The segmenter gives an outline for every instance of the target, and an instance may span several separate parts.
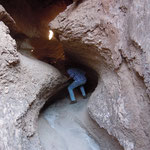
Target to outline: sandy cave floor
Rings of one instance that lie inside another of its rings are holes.
[[[105,132],[97,126],[97,125],[89,116],[87,112],[87,104],[90,94],[87,99],[83,99],[81,96],[77,96],[78,103],[74,104],[70,104],[70,102],[69,97],[68,97],[64,99],[60,100],[52,105],[51,105],[43,112],[40,115],[38,123],[38,130],[41,143],[41,144],[45,150],[120,150],[118,144],[114,144],[113,142]]]

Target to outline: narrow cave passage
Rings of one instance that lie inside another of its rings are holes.
[[[95,89],[97,85],[98,81],[98,75],[93,69],[86,66],[80,63],[77,63],[75,59],[71,58],[67,58],[67,61],[64,61],[62,66],[62,63],[60,66],[56,66],[56,67],[63,75],[67,76],[68,79],[69,77],[67,73],[67,69],[70,68],[77,68],[82,70],[86,73],[85,75],[87,79],[85,86],[84,84],[85,91],[88,96],[88,98]],[[49,105],[53,104],[53,102],[55,102],[60,99],[64,99],[64,98],[68,97],[68,101],[70,102],[70,98],[69,93],[67,87],[74,81],[72,78],[70,79],[61,86],[64,88],[59,91],[52,97],[48,100],[44,106],[41,111],[45,110]],[[80,87],[78,87],[73,90],[76,98],[78,102],[78,96],[83,99],[81,92],[79,88]],[[60,67],[61,65],[61,69]]]
[[[80,91],[76,88],[74,91],[77,102],[76,104],[70,104],[70,98],[67,90],[67,86],[73,81],[67,83],[62,90],[58,92],[52,97],[48,100],[42,109],[39,117],[38,128],[39,135],[42,145],[45,149],[45,150],[54,149],[59,149],[66,150],[64,149],[73,150],[77,150],[75,149],[82,150],[100,150],[100,146],[98,142],[94,136],[92,129],[90,132],[91,122],[95,126],[94,124],[90,118],[87,111],[87,104],[91,94],[93,92],[97,85],[98,79],[98,77],[95,71],[88,67],[76,62],[75,60],[71,59],[68,58],[66,63],[65,61],[65,67],[68,68],[72,67],[79,68],[85,71],[86,72],[87,82],[85,86],[85,90],[87,94],[87,98],[83,100],[83,98]]]
[[[72,59],[69,62],[68,60],[66,65],[80,68],[86,70],[88,81],[85,88],[88,96],[84,100],[79,90],[74,90],[78,102],[74,104],[70,104],[70,98],[67,89],[67,83],[62,90],[58,91],[54,96],[49,99],[41,110],[39,117],[38,124],[38,131],[40,140],[43,147],[47,150],[51,149],[66,150],[106,150],[110,149],[113,150],[117,150],[121,148],[117,141],[112,137],[103,129],[98,126],[95,121],[91,119],[88,113],[87,106],[89,99],[92,93],[95,89],[97,85],[98,79],[96,72],[89,68],[81,64],[77,63]]]
[[[48,38],[48,28],[47,24],[60,12],[64,10],[66,6],[72,3],[72,0],[60,1],[63,3],[55,2],[51,0],[38,1],[32,0],[31,1],[25,0],[22,1],[16,0],[12,2],[8,0],[2,0],[2,4],[4,5],[6,9],[12,16],[16,22],[18,27],[16,31],[11,30],[11,34],[15,39],[17,43],[18,49],[23,55],[27,55],[29,57],[33,56],[41,60],[50,64],[59,69],[61,73],[65,74],[66,70],[66,67],[76,67],[85,70],[88,80],[85,89],[88,95],[87,99],[83,99],[80,92],[76,88],[75,93],[78,102],[76,104],[70,105],[70,100],[69,95],[67,89],[68,84],[62,85],[64,88],[49,99],[41,110],[39,117],[38,124],[38,130],[41,143],[45,150],[53,149],[64,150],[109,150],[107,149],[115,150],[120,149],[118,144],[105,130],[100,128],[89,116],[87,110],[87,104],[91,94],[97,86],[98,78],[97,73],[92,69],[78,62],[73,58],[65,55],[61,42],[54,38],[53,40],[49,41]],[[54,10],[56,10],[56,6],[58,8],[56,13]],[[51,16],[47,16],[48,13]],[[21,17],[24,16],[24,18]]]

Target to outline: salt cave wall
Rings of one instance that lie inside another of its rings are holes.
[[[53,95],[59,88],[58,88],[65,80],[58,70],[47,64],[42,62],[35,59],[24,56],[17,52],[15,40],[10,36],[10,32],[7,26],[0,20],[0,129],[1,127],[0,134],[0,150],[17,150],[21,149],[26,150],[26,149],[31,150],[40,150],[41,148],[39,138],[36,131],[37,127],[37,120],[39,112],[41,108],[49,97]],[[1,5],[2,11],[6,13]],[[8,17],[9,19],[9,15],[5,15]]]
[[[149,63],[150,54],[149,47],[149,40],[150,36],[149,32],[150,20],[150,4],[148,0],[129,0],[125,1],[119,0],[83,0],[75,2],[71,5],[62,13],[57,16],[50,24],[50,28],[54,30],[59,36],[60,41],[62,42],[66,53],[68,53],[73,56],[76,60],[93,68],[99,75],[99,80],[98,85],[91,97],[88,105],[88,109],[91,117],[99,124],[99,126],[106,129],[108,133],[116,137],[125,150],[150,150],[150,110],[149,87],[150,81],[149,74],[150,70]]]

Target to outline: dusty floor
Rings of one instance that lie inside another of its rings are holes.
[[[38,129],[41,142],[42,146],[47,150],[122,150],[122,149],[118,143],[111,137],[110,137],[104,129],[100,129],[94,121],[92,121],[88,115],[87,111],[87,107],[88,98],[86,99],[81,98],[83,97],[78,96],[78,103],[74,104],[70,104],[69,98],[66,98],[59,101],[52,105],[51,105],[40,115],[39,120],[39,125]]]

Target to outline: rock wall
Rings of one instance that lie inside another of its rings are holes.
[[[59,36],[61,42],[62,42],[66,52],[73,56],[76,61],[87,65],[96,70],[99,75],[99,80],[98,85],[91,97],[89,101],[88,109],[91,117],[102,127],[108,131],[108,133],[116,137],[125,150],[150,150],[150,115],[149,82],[150,84],[149,75],[150,70],[149,53],[149,34],[150,18],[149,13],[150,3],[146,0],[145,1],[139,0],[134,1],[126,0],[128,1],[116,0],[82,0],[73,3],[62,13],[57,16],[50,24],[50,28],[54,30]]]
[[[49,65],[35,59],[24,56],[17,52],[16,48],[16,44],[15,40],[13,40],[9,34],[9,30],[1,20],[0,22],[0,111],[0,149],[3,150],[37,150],[42,149],[40,144],[36,130],[37,126],[37,120],[39,111],[44,104],[47,99],[59,89],[58,86],[64,82],[65,78],[60,74],[58,70]]]
[[[6,11],[2,5],[0,5],[0,21],[3,21],[12,31],[12,32],[16,33],[18,30],[17,25],[16,27],[16,22],[14,20]]]

